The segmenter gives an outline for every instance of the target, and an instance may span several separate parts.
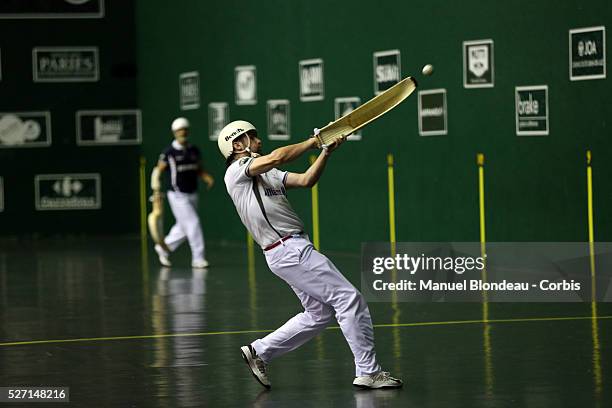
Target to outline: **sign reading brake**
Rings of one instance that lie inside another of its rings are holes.
[[[244,129],[239,129],[241,128],[237,129],[229,135],[225,137],[225,141],[227,141],[229,140],[238,134],[244,132]]]

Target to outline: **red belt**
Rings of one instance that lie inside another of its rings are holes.
[[[302,234],[300,233],[296,234],[292,234],[282,238],[272,244],[271,244],[264,248],[264,251],[267,251],[272,249],[282,244],[282,242],[286,241],[296,236],[297,235]]]

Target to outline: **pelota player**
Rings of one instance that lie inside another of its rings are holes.
[[[266,260],[271,271],[289,284],[300,300],[304,308],[304,312],[297,314],[274,332],[241,348],[242,355],[256,379],[267,388],[271,386],[267,373],[267,365],[275,358],[300,346],[318,334],[336,318],[355,358],[356,374],[353,384],[363,388],[397,388],[402,386],[402,381],[381,370],[375,355],[372,323],[367,305],[359,291],[344,277],[330,260],[315,249],[303,231],[303,224],[292,208],[286,196],[286,189],[300,187],[311,187],[317,182],[331,153],[345,139],[339,139],[329,147],[324,147],[316,160],[305,173],[293,173],[279,170],[275,167],[295,160],[307,151],[316,147],[315,139],[279,148],[266,155],[260,155],[261,142],[253,125],[245,121],[234,121],[221,130],[218,140],[219,149],[227,161],[225,184],[243,223],[264,251]]]
[[[209,264],[205,257],[205,245],[200,222],[197,212],[198,194],[197,196],[198,178],[207,184],[209,190],[214,184],[214,178],[202,169],[199,149],[188,142],[189,123],[186,118],[179,117],[172,122],[171,128],[175,139],[172,143],[161,155],[151,177],[151,187],[155,194],[159,195],[161,190],[161,183],[160,176],[165,170],[170,169],[170,187],[167,192],[167,198],[175,218],[176,222],[164,240],[167,247],[171,252],[187,239],[191,248],[193,268],[206,268]],[[156,245],[155,249],[159,257],[160,263],[165,266],[171,266],[168,253],[161,245]]]

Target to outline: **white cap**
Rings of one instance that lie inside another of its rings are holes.
[[[238,137],[251,130],[257,130],[251,123],[241,120],[237,120],[239,121],[234,121],[225,126],[221,131],[218,138],[218,146],[221,153],[226,159],[232,154],[233,150],[233,141]]]
[[[172,122],[171,129],[174,132],[181,129],[185,129],[190,127],[189,121],[185,118],[184,117],[180,117],[178,118],[177,118]]]

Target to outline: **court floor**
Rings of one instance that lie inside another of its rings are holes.
[[[71,406],[108,407],[258,406],[270,407],[612,407],[612,304],[599,303],[595,312],[590,304],[489,304],[489,322],[483,322],[482,304],[371,303],[378,357],[384,369],[404,379],[404,389],[391,391],[363,391],[352,389],[353,368],[352,355],[336,325],[301,348],[274,361],[270,368],[272,391],[265,391],[251,376],[240,356],[239,348],[280,325],[302,309],[294,293],[268,270],[260,253],[256,252],[254,269],[248,267],[246,247],[208,244],[208,257],[212,265],[208,272],[189,269],[189,253],[186,247],[173,256],[174,268],[159,267],[151,247],[143,258],[139,239],[110,237],[95,239],[54,239],[0,242],[0,386],[70,386]],[[359,254],[327,254],[359,288]]]

